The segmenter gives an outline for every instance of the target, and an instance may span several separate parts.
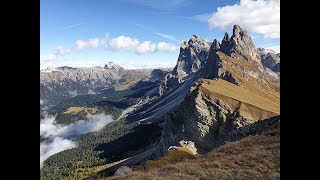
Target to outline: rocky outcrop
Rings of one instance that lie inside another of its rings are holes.
[[[170,71],[165,69],[163,69],[159,68],[161,69],[156,69],[152,70],[150,79],[148,80],[153,81],[162,81],[169,72],[170,74]]]
[[[268,131],[272,131],[272,130],[280,127],[280,116],[276,116],[271,118],[260,121],[257,122],[234,130],[228,133],[224,138],[220,140],[220,143],[218,143],[217,147],[219,147],[229,142],[231,142],[239,140],[248,136],[254,136],[262,133]]]
[[[246,30],[244,30],[238,25],[234,25],[233,30],[233,34],[229,39],[229,36],[226,32],[222,41],[221,46],[221,52],[222,52],[229,56],[234,57],[234,53],[236,53],[240,55],[249,61],[252,60],[256,62],[257,64],[261,64],[260,59],[260,57],[252,40],[249,34]]]
[[[280,53],[276,53],[275,51],[267,49],[262,48],[258,48],[257,50],[259,55],[261,59],[261,62],[264,67],[269,69],[276,73],[280,73]]]
[[[222,80],[213,80],[216,81],[221,81],[216,84],[207,86],[210,81],[205,80],[201,80],[194,86],[191,89],[180,108],[176,112],[168,113],[165,117],[165,124],[162,133],[161,141],[162,147],[162,153],[165,153],[168,147],[175,145],[188,147],[187,145],[194,143],[193,147],[191,146],[190,150],[201,154],[210,151],[219,144],[220,144],[228,133],[237,129],[268,118],[275,116],[279,113],[278,110],[269,109],[258,105],[255,101],[250,100],[250,96],[259,100],[254,94],[256,93],[249,94],[243,99],[237,98],[236,94],[241,94],[241,96],[249,91]],[[273,102],[269,104],[265,103],[266,106],[275,105],[279,109],[277,102]],[[222,88],[222,90],[215,91],[213,86],[223,86],[216,89]],[[223,94],[223,88],[229,89]],[[261,103],[269,102],[269,99],[263,102],[261,98]],[[229,94],[228,90],[236,95]],[[228,87],[224,84],[228,83]]]
[[[160,88],[159,91],[160,95],[162,95],[166,89],[170,88],[171,89],[178,86],[189,79],[192,79],[195,75],[204,65],[208,56],[211,45],[212,44],[204,40],[199,36],[195,35],[194,35],[187,41],[183,41],[180,46],[180,52],[177,63],[174,69],[165,78],[164,82]]]
[[[114,175],[114,176],[118,176],[123,177],[128,176],[133,173],[132,169],[127,166],[120,166],[122,167],[118,168]]]

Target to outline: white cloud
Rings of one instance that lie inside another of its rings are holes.
[[[47,141],[40,143],[40,169],[43,165],[44,161],[50,157],[51,156],[60,152],[68,149],[75,148],[76,146],[75,142],[74,142],[70,140],[59,137],[55,137],[51,142],[47,142]]]
[[[40,61],[48,62],[52,61],[56,59],[56,55],[54,54],[49,54],[41,55],[40,53]]]
[[[57,29],[62,30],[71,28],[85,24],[83,23],[76,23],[78,24],[74,24],[66,26],[59,28]]]
[[[160,51],[172,52],[176,52],[179,48],[179,46],[178,46],[164,42],[161,42],[157,44],[157,49]]]
[[[209,28],[211,29],[219,27],[223,30],[231,29],[234,24],[237,24],[248,30],[250,32],[260,33],[266,38],[274,39],[275,38],[280,38],[280,0],[240,0],[240,3],[231,6],[219,7],[215,13],[211,17],[208,21]]]
[[[161,33],[157,32],[154,33],[162,37],[173,41],[178,42],[178,41],[174,36]]]
[[[145,54],[154,53],[157,49],[155,48],[157,48],[156,44],[150,42],[150,41],[146,41],[140,44],[136,47],[135,48],[135,53],[140,54]]]
[[[100,44],[100,39],[96,38],[92,39],[86,40],[77,40],[75,43],[75,49],[80,50],[80,49],[89,48],[98,48]]]
[[[77,62],[73,59],[74,60],[69,60],[64,56],[87,49],[95,49],[103,46],[106,51],[111,51],[132,52],[138,55],[153,54],[153,53],[162,52],[173,53],[180,49],[178,45],[165,42],[160,42],[158,43],[150,41],[139,41],[138,39],[125,36],[120,36],[112,38],[107,37],[101,38],[95,38],[84,40],[76,40],[73,47],[58,46],[54,54],[43,54],[45,55],[40,54],[40,68],[53,67],[62,66],[60,65],[66,66],[70,65],[80,67],[89,66],[95,66],[97,65],[96,61],[101,63],[101,60],[92,60],[88,61],[88,60]],[[167,35],[161,34],[170,38],[175,38]],[[71,94],[75,94],[72,91]]]
[[[73,49],[62,46],[58,46],[55,54],[57,56],[64,56],[71,53],[73,51],[71,50]]]
[[[49,116],[45,113],[45,119],[40,121],[40,136],[48,139],[41,142],[40,145],[40,168],[42,167],[45,160],[51,156],[59,152],[76,147],[76,143],[72,140],[75,138],[88,133],[98,131],[100,130],[108,124],[113,121],[112,116],[110,115],[101,114],[93,115],[89,114],[86,118],[86,120],[80,120],[72,124],[66,125],[56,124],[54,116]]]
[[[134,39],[130,37],[124,36],[120,36],[115,38],[114,38],[109,41],[107,41],[106,50],[119,51],[130,51],[135,53],[139,55],[148,54],[159,52],[173,52],[177,51],[179,47],[176,45],[164,42],[161,42],[157,44],[150,41],[147,41],[141,42],[137,39]]]
[[[110,41],[109,48],[110,46],[112,50],[129,50],[139,45],[141,43],[136,39],[135,39],[128,37],[124,36],[120,36],[115,38],[114,38]]]

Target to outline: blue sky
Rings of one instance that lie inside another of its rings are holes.
[[[46,68],[50,66],[102,66],[111,60],[127,68],[170,67],[175,65],[179,52],[179,46],[182,40],[188,40],[195,33],[210,42],[216,37],[220,42],[226,30],[231,35],[233,24],[238,24],[249,31],[257,47],[271,48],[279,52],[280,13],[279,0],[200,0],[119,0],[115,1],[97,0],[40,0],[40,68]]]

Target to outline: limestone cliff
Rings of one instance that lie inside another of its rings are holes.
[[[163,153],[172,145],[178,145],[190,148],[195,153],[204,153],[211,150],[219,144],[226,134],[236,129],[256,122],[265,119],[279,115],[279,102],[277,102],[275,97],[264,97],[259,95],[254,92],[252,93],[247,89],[228,82],[221,79],[215,80],[201,80],[193,86],[179,110],[175,112],[166,115],[164,128],[162,132],[162,138],[161,140]]]

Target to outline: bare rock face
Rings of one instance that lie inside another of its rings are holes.
[[[162,153],[170,146],[174,145],[179,146],[186,144],[193,144],[193,146],[187,146],[191,151],[202,154],[210,151],[221,143],[228,133],[259,121],[279,115],[279,102],[280,95],[279,80],[265,71],[260,60],[260,57],[247,31],[243,30],[240,26],[235,25],[233,29],[233,34],[230,38],[226,32],[221,44],[215,39],[210,48],[208,56],[201,69],[196,73],[198,80],[192,87],[182,103],[176,111],[166,114],[164,126],[161,137]],[[214,85],[208,85],[212,80],[202,80],[199,78],[211,79],[218,82]],[[221,91],[215,91],[210,89],[219,89],[214,86],[223,87]],[[274,106],[278,110],[267,109]],[[239,97],[235,94],[242,94]],[[257,99],[256,103],[253,99]],[[245,97],[248,99],[241,99]],[[267,105],[270,101],[271,104]]]
[[[264,67],[269,69],[276,73],[280,73],[280,53],[276,53],[275,51],[267,49],[262,48],[258,48],[257,50],[259,55],[261,59],[261,63],[262,63]]]
[[[170,71],[165,69],[161,69],[162,68],[158,69],[154,69],[151,73],[151,76],[149,80],[152,81],[162,81],[169,72],[170,74]]]
[[[240,54],[243,57],[248,60],[248,61],[253,60],[259,64],[260,64],[261,66],[260,57],[252,40],[248,32],[247,31],[242,29],[239,25],[234,25],[233,30],[233,35],[229,38],[228,34],[226,33],[223,39],[221,46],[221,51],[227,55],[233,57],[233,54],[236,53]]]
[[[161,141],[163,153],[164,153],[168,146],[177,145],[186,147],[193,152],[202,154],[212,150],[215,147],[221,143],[225,136],[225,135],[234,130],[271,117],[277,116],[277,112],[272,112],[267,109],[264,109],[241,99],[236,99],[227,95],[229,93],[223,94],[208,92],[204,84],[211,83],[206,80],[201,80],[192,87],[184,102],[178,111],[168,114],[165,119],[165,125],[162,134]],[[237,93],[242,93],[242,91],[238,91]],[[219,81],[225,81],[220,79]]]
[[[273,93],[278,93],[273,90],[279,88],[279,79],[274,75],[265,71],[259,59],[260,64],[248,56],[247,60],[243,55],[248,54],[247,52],[256,51],[251,39],[247,33],[239,27],[235,26],[234,35],[230,38],[228,34],[226,33],[221,43],[216,39],[211,43],[205,41],[198,36],[194,36],[188,41],[184,41],[181,45],[180,52],[176,67],[172,71],[172,72],[166,75],[159,87],[154,99],[143,106],[135,113],[142,118],[159,120],[158,119],[164,120],[164,114],[175,110],[183,102],[184,98],[188,93],[191,87],[200,79],[210,79],[219,78],[239,86],[243,86],[248,82],[253,82],[258,88],[262,88]],[[245,41],[250,41],[248,47],[245,46],[245,42],[232,43],[233,39],[237,39]],[[240,52],[241,47],[247,51],[245,52]],[[226,54],[226,49],[230,49],[229,54],[231,55]],[[136,117],[133,113],[132,117]],[[240,44],[242,45],[236,48]]]
[[[183,41],[180,46],[180,52],[177,63],[175,67],[170,74],[169,74],[165,77],[165,81],[162,87],[160,87],[160,94],[162,94],[163,93],[165,89],[175,87],[189,79],[204,66],[205,63],[210,49],[211,43],[208,42],[204,40],[200,37],[196,35],[193,35],[190,39],[189,41]]]
[[[132,169],[127,166],[120,166],[122,167],[118,168],[114,175],[115,176],[120,176],[121,177],[128,176],[133,173]]]

